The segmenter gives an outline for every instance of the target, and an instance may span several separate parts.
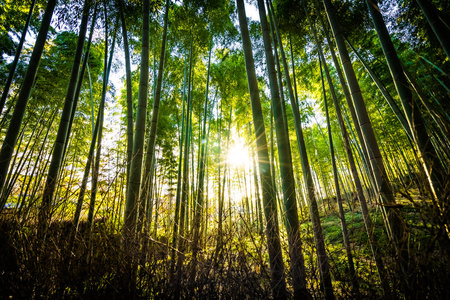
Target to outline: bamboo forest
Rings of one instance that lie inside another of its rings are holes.
[[[450,299],[450,0],[0,0],[0,299],[421,299]]]

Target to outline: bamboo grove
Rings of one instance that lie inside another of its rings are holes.
[[[439,0],[259,0],[247,2],[243,0],[75,0],[0,0],[0,140],[0,298],[40,298],[263,299],[450,299],[449,175],[450,171],[450,2]]]

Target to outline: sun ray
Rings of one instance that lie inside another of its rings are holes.
[[[243,141],[239,139],[229,150],[227,154],[227,161],[232,167],[237,168],[245,168],[251,161],[249,154],[248,149],[245,145],[244,141]]]

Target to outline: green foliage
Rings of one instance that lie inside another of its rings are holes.
[[[221,108],[224,112],[228,112],[230,106],[233,107],[235,118],[235,124],[237,127],[241,127],[251,121],[251,115],[248,91],[244,59],[241,51],[232,51],[227,48],[222,49],[217,49],[216,54],[218,62],[211,65],[212,84],[217,88],[217,97],[222,100]]]
[[[1,0],[0,3],[0,65],[4,59],[3,55],[13,56],[15,53],[17,42],[20,39],[30,7],[29,1],[22,1],[18,2],[13,0]],[[35,33],[39,22],[38,17],[43,7],[44,1],[37,1],[36,5],[33,11],[33,16],[31,20],[30,27],[31,31]]]
[[[142,233],[142,244],[149,242],[148,251],[134,250],[128,254],[120,246],[126,188],[126,88],[109,84],[104,132],[107,141],[101,155],[98,202],[95,207],[96,215],[105,219],[96,222],[92,232],[88,233],[85,222],[81,222],[71,250],[68,238],[73,233],[71,223],[91,137],[91,93],[88,72],[84,75],[81,93],[53,208],[53,221],[40,254],[36,255],[35,219],[39,209],[43,177],[46,171],[68,82],[77,41],[77,27],[84,1],[61,0],[54,17],[55,30],[49,34],[25,116],[14,163],[11,169],[9,203],[16,205],[11,214],[0,215],[0,243],[5,235],[15,251],[16,272],[5,274],[0,254],[0,294],[5,291],[19,298],[43,295],[73,297],[110,297],[127,295],[146,298],[172,297],[176,285],[169,271],[173,258],[169,256],[174,218],[184,94],[188,91],[184,70],[189,64],[191,37],[193,41],[191,90],[192,104],[192,148],[189,157],[188,222],[184,238],[188,246],[185,252],[186,263],[182,267],[183,298],[270,298],[270,273],[265,235],[259,235],[253,164],[249,162],[244,168],[229,165],[227,149],[227,136],[232,148],[234,143],[245,141],[248,148],[254,148],[252,116],[244,59],[238,34],[234,0],[191,0],[170,2],[168,39],[163,70],[161,98],[156,140],[156,161],[153,215],[149,239]],[[353,294],[339,217],[336,212],[331,160],[324,118],[324,105],[318,52],[302,4],[306,3],[308,13],[316,27],[335,86],[339,103],[345,115],[359,174],[366,186],[369,180],[359,152],[360,147],[339,80],[318,17],[322,16],[328,26],[321,4],[316,8],[313,1],[274,1],[275,12],[292,77],[291,63],[295,64],[296,87],[306,146],[316,187],[320,215],[331,265],[334,288],[342,299],[362,298],[379,299],[383,294],[358,201],[353,194],[354,187],[329,89],[325,83],[345,211],[361,294]],[[389,175],[397,189],[414,200],[399,199],[399,207],[406,220],[411,258],[408,281],[418,289],[416,298],[445,298],[448,271],[440,271],[446,263],[443,235],[445,228],[436,207],[429,198],[410,143],[395,116],[360,62],[351,54],[352,61]],[[400,58],[427,96],[430,112],[418,103],[436,144],[441,143],[441,161],[449,165],[448,139],[437,124],[448,130],[447,115],[450,80],[447,75],[449,62],[413,0],[383,1],[380,5]],[[400,105],[379,41],[368,17],[365,1],[334,1],[345,35],[374,70],[395,100]],[[286,109],[293,164],[300,210],[301,234],[309,291],[317,298],[322,298],[316,252],[307,203],[291,105],[287,99]],[[117,1],[99,1],[99,10],[89,60],[95,116],[98,109],[103,83],[105,8],[110,41],[118,12]],[[29,5],[28,1],[0,0],[0,84],[4,81]],[[198,277],[190,279],[186,271],[191,262],[191,232],[198,182],[200,144],[208,141],[207,168],[201,246],[198,258]],[[139,84],[142,25],[142,0],[124,1],[132,65],[132,91],[134,119],[136,113]],[[267,139],[276,132],[270,125],[271,105],[260,25],[257,21],[249,21],[250,30]],[[410,296],[398,287],[402,276],[394,264],[396,257],[385,232],[380,207],[366,188],[380,249],[395,295],[400,298]],[[162,38],[162,0],[151,1],[148,110],[149,125]],[[121,35],[117,31],[118,43],[115,49],[111,81],[125,83]],[[219,181],[224,197],[223,248],[221,254],[217,252]],[[19,90],[31,48],[26,44],[13,82],[11,95]],[[130,257],[139,261],[137,276],[138,288],[122,284],[130,277],[125,272]],[[286,230],[279,226],[285,266],[290,263]],[[207,124],[209,141],[200,140],[206,96],[208,101]],[[282,191],[276,141],[274,151],[276,186],[280,197]],[[30,29],[35,33],[45,1],[38,1]],[[18,218],[15,230],[2,231],[3,218]],[[209,91],[206,95],[207,64],[209,48],[212,48]],[[12,112],[11,108],[0,122],[2,139]],[[432,2],[446,14],[449,8],[445,0]],[[12,95],[5,106],[13,108],[15,99]],[[286,267],[287,282],[290,289],[292,278]],[[386,15],[387,8],[395,8],[398,2],[399,8]],[[284,80],[283,94],[289,99]],[[290,53],[290,39],[293,47],[293,58]],[[70,265],[70,270],[55,268]],[[249,201],[251,214],[244,201]]]

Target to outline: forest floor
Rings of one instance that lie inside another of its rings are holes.
[[[52,223],[45,237],[37,237],[35,225],[29,224],[22,226],[12,218],[3,214],[0,223],[0,299],[107,299],[166,299],[177,298],[178,293],[184,299],[270,299],[270,278],[267,249],[264,237],[241,216],[225,233],[223,247],[219,252],[216,245],[217,237],[212,228],[203,243],[196,269],[196,277],[192,276],[192,264],[188,239],[183,264],[180,271],[176,266],[172,268],[171,248],[167,245],[168,238],[162,230],[156,238],[148,238],[149,244],[144,256],[140,249],[125,253],[120,233],[104,219],[98,219],[90,233],[83,222],[76,237],[71,241],[71,221],[62,221]],[[401,199],[400,204],[407,223],[409,262],[408,269],[403,272],[398,271],[395,254],[385,233],[379,206],[372,205],[372,217],[391,285],[398,299],[449,299],[450,272],[448,261],[442,256],[435,229],[425,222],[423,214],[413,207],[408,199]],[[368,241],[361,212],[357,210],[347,210],[345,217],[349,230],[354,261],[360,287],[357,296],[352,288],[337,208],[333,207],[321,219],[328,250],[335,294],[338,299],[379,299],[383,297],[380,281]],[[305,216],[301,226],[308,287],[315,299],[322,299],[312,231],[309,220]],[[286,232],[282,229],[280,233],[284,253],[285,265],[289,263]],[[288,288],[292,291],[290,274],[286,271]],[[130,263],[136,267],[130,269]]]

